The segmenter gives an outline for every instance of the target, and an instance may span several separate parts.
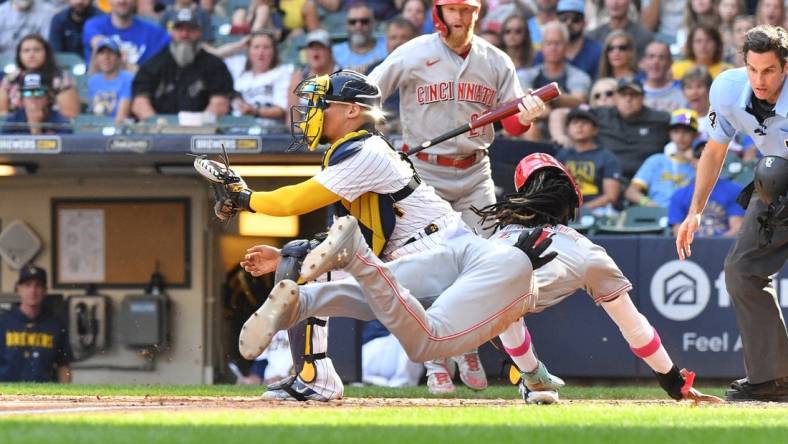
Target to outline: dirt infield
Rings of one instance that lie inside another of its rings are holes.
[[[131,396],[69,396],[5,395],[0,398],[0,416],[55,414],[76,414],[101,412],[112,413],[121,413],[144,410],[217,410],[241,410],[323,408],[395,407],[399,408],[416,407],[464,407],[468,406],[497,407],[522,406],[522,400],[485,399],[393,398],[348,398],[327,403],[315,402],[298,403],[285,401],[265,401],[257,397]],[[616,405],[648,405],[675,404],[669,400],[562,400],[563,405],[586,405],[593,404]],[[748,407],[768,407],[767,403],[747,403]]]

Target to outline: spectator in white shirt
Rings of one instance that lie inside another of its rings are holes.
[[[288,90],[293,69],[292,65],[280,65],[277,47],[273,35],[265,32],[259,32],[252,35],[247,46],[247,59],[245,69],[234,80],[235,89],[238,95],[233,101],[233,114],[238,115],[251,115],[256,117],[261,125],[271,127],[285,124],[285,116],[288,105]]]

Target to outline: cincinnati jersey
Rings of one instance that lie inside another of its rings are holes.
[[[538,295],[535,309],[531,312],[539,312],[562,301],[579,289],[584,289],[597,304],[614,299],[633,287],[618,267],[602,247],[595,244],[572,228],[562,225],[545,228],[548,233],[554,233],[552,243],[546,252],[556,251],[559,255],[552,261],[534,271]],[[509,225],[489,238],[512,246],[526,228],[520,225]]]
[[[369,76],[380,88],[384,100],[399,88],[400,96],[400,117],[402,125],[404,143],[413,147],[468,122],[500,104],[523,96],[511,59],[505,53],[474,35],[469,54],[464,58],[453,52],[436,33],[418,37],[400,46],[387,57]],[[491,124],[484,127],[476,129],[430,148],[425,152],[444,155],[466,155],[487,147],[493,142],[494,130]]]
[[[396,152],[380,136],[372,136],[365,140],[363,148],[356,154],[324,169],[315,178],[319,183],[339,196],[351,202],[368,192],[387,194],[397,192],[406,186],[413,176],[413,171],[408,163],[402,160]],[[421,183],[408,197],[394,204],[398,210],[395,226],[381,257],[386,258],[389,254],[406,243],[410,238],[419,234],[430,224],[445,216],[452,217],[455,213],[448,203],[439,197],[431,186]]]

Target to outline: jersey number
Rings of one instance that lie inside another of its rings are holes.
[[[470,130],[469,134],[469,138],[472,138],[486,135],[488,125],[487,125],[482,126],[482,127]],[[481,115],[477,113],[473,113],[471,116],[471,121],[475,120]]]

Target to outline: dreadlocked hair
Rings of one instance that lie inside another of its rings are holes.
[[[503,201],[486,206],[480,209],[472,208],[475,213],[482,218],[482,226],[486,229],[492,228],[497,229],[513,224],[517,224],[529,227],[546,225],[567,224],[574,215],[574,211],[578,206],[578,199],[574,187],[562,172],[554,168],[544,168],[535,172],[527,181],[524,186],[519,192],[507,194]],[[492,222],[485,226],[488,221]]]

